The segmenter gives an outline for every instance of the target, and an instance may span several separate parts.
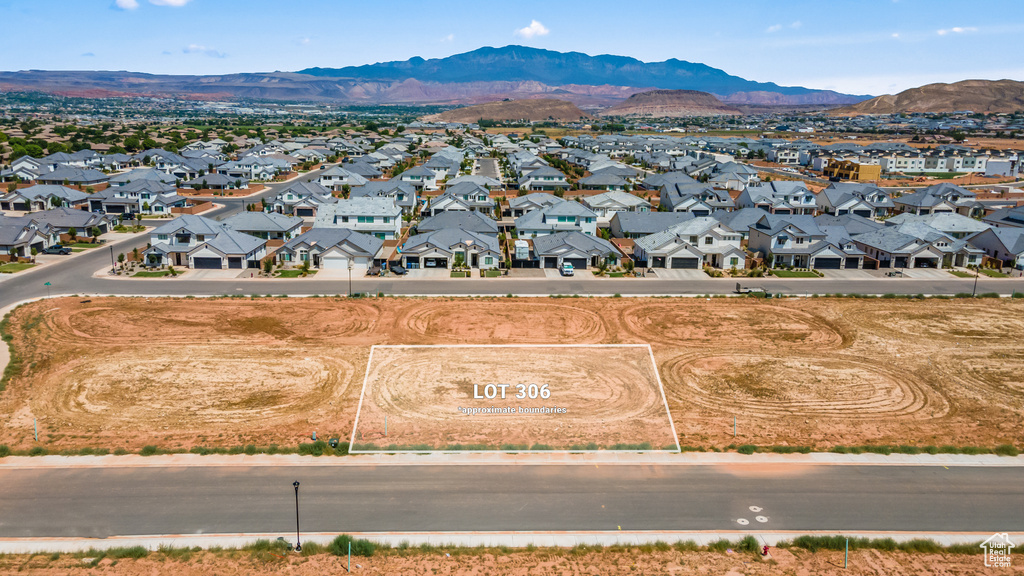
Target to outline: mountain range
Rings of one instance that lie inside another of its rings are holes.
[[[969,111],[980,113],[1011,113],[1024,109],[1024,82],[1003,79],[998,81],[982,80],[966,80],[954,83],[937,83],[909,89],[894,95],[884,95],[849,106],[829,111],[836,115],[885,114],[925,112],[942,112]]]
[[[441,104],[466,105],[506,99],[557,98],[590,108],[608,107],[623,101],[634,94],[658,89],[691,90],[711,93],[726,104],[836,106],[860,102],[870,97],[746,80],[709,66],[675,59],[650,63],[627,57],[609,55],[591,56],[577,52],[565,53],[521,46],[507,46],[500,48],[487,47],[441,59],[412,58],[408,60],[342,68],[311,68],[294,72],[248,73],[217,75],[163,75],[118,71],[37,71],[0,72],[0,91],[37,91],[70,96],[95,97],[130,96],[176,97],[190,99],[253,99],[370,104]]]

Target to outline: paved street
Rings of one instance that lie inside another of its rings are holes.
[[[294,494],[290,482],[300,480],[302,530],[313,532],[576,530],[835,530],[869,530],[985,532],[1024,530],[1024,485],[1021,468],[860,466],[616,466],[469,466],[230,468],[113,468],[0,471],[0,537],[103,537],[112,535],[286,532],[294,528]]]

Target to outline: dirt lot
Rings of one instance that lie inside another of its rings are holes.
[[[768,302],[744,299],[368,299],[95,299],[87,303],[68,298],[34,303],[17,309],[11,322],[15,348],[25,367],[0,396],[0,442],[18,450],[32,447],[33,419],[38,419],[41,443],[52,451],[85,447],[138,449],[149,443],[165,448],[279,444],[293,446],[313,433],[347,438],[351,431],[371,344],[651,343],[682,445],[723,447],[734,444],[833,446],[858,444],[975,445],[1024,444],[1024,353],[1019,346],[1024,322],[1024,302],[1003,300],[951,301],[792,299]],[[733,439],[733,417],[740,433]]]
[[[469,555],[414,552],[406,556],[395,553],[367,558],[353,557],[352,573],[373,575],[428,574],[459,576],[495,575],[510,576],[543,575],[576,576],[603,574],[636,574],[724,576],[757,576],[773,574],[837,576],[843,575],[900,576],[920,575],[951,576],[986,574],[1022,574],[1024,568],[1018,565],[1002,569],[986,569],[980,555],[967,555],[883,552],[868,550],[851,551],[848,570],[843,568],[843,552],[809,552],[797,549],[773,550],[769,561],[751,553],[729,553],[626,550],[578,554],[567,550],[512,551]],[[86,567],[83,560],[68,555],[52,561],[47,555],[0,557],[0,572],[42,575],[106,574],[126,576],[168,574],[187,576],[271,574],[314,575],[347,573],[347,559],[326,555],[299,558],[257,557],[247,553],[196,553],[187,561],[169,560],[156,553],[143,559],[102,560],[95,568]]]
[[[650,444],[649,449],[678,449],[648,347],[514,347],[500,346],[388,348],[374,349],[354,442],[369,450],[391,446],[427,446],[438,449],[457,444],[497,446],[542,444],[553,449],[577,449],[592,444],[602,447]],[[460,410],[491,407],[516,410],[512,414],[467,413]],[[505,399],[495,387],[493,399],[487,399],[487,384],[506,384]],[[566,413],[521,413],[519,409],[531,410],[562,407]]]

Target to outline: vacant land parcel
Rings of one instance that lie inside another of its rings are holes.
[[[645,345],[596,345],[487,345],[377,346],[372,351],[353,439],[353,451],[395,450],[538,449],[566,450],[599,449],[678,449],[650,348]]]
[[[750,299],[525,299],[303,298],[216,299],[64,298],[27,304],[11,314],[7,326],[18,365],[0,398],[0,443],[23,451],[38,445],[52,451],[93,447],[136,451],[148,444],[171,450],[195,446],[294,445],[312,436],[350,439],[372,345],[650,344],[682,445],[724,448],[730,444],[789,445],[827,449],[836,445],[873,444],[984,446],[1021,442],[1024,428],[1024,302],[1005,300],[784,299],[770,302]],[[602,378],[616,377],[617,361],[589,367]],[[518,369],[527,370],[530,362],[519,361],[492,383],[508,383]],[[422,435],[433,429],[430,444],[448,441],[419,414]],[[552,388],[550,402],[562,405],[561,393]],[[39,422],[39,444],[33,440],[33,421]],[[623,416],[641,405],[622,403]],[[536,370],[537,383],[555,383]],[[521,441],[493,439],[490,444]]]

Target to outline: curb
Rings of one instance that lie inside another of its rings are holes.
[[[978,543],[990,537],[991,533],[795,531],[586,531],[574,532],[510,531],[503,532],[347,532],[350,536],[388,544],[393,547],[406,542],[411,546],[426,544],[437,546],[495,547],[502,546],[521,548],[529,546],[569,548],[578,545],[640,545],[661,542],[671,543],[691,541],[704,546],[721,539],[735,541],[751,535],[765,545],[774,547],[781,541],[794,539],[799,536],[843,536],[851,538],[891,538],[898,542],[920,539],[932,540],[943,546]],[[0,538],[0,554],[17,554],[55,552],[69,553],[123,547],[142,546],[152,551],[162,547],[213,547],[238,548],[259,540],[275,540],[281,538],[290,543],[295,536],[295,532],[279,533],[114,536],[105,538]],[[315,542],[326,545],[340,533],[301,533],[301,542]],[[1012,539],[1019,542],[1024,540],[1024,533],[1009,533]]]

